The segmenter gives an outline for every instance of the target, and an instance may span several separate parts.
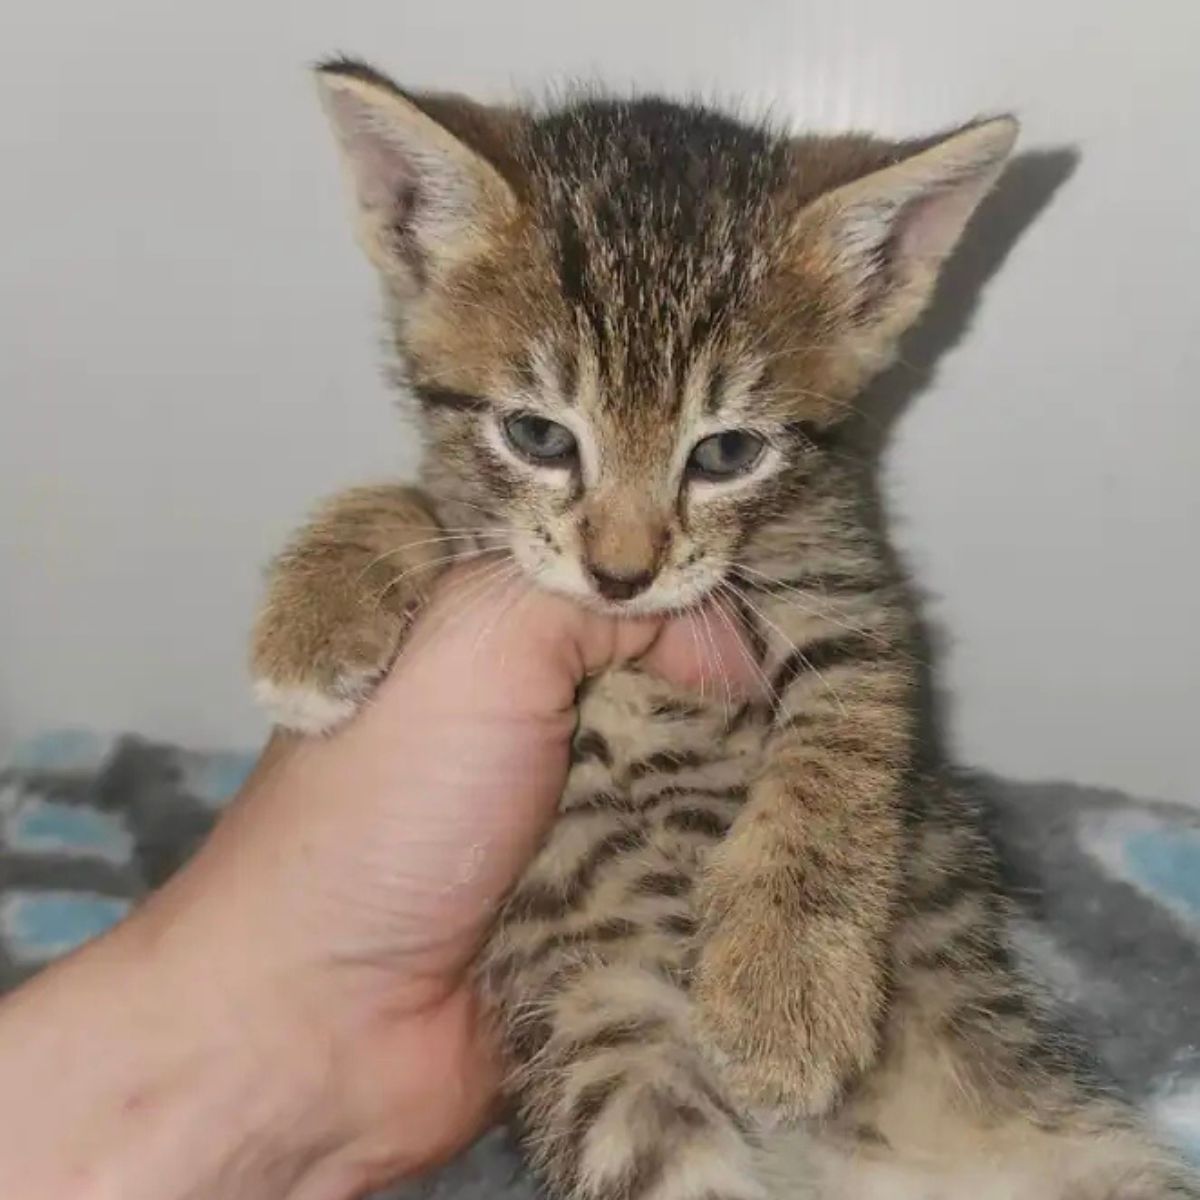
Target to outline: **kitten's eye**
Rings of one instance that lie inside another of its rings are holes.
[[[574,435],[564,426],[548,419],[531,413],[516,413],[505,418],[502,424],[505,435],[511,446],[521,455],[532,462],[547,465],[562,465],[574,460],[577,452],[577,444]]]
[[[701,478],[714,479],[725,479],[746,473],[756,465],[765,450],[765,440],[756,434],[745,430],[730,430],[703,438],[694,448],[688,460],[688,470]]]

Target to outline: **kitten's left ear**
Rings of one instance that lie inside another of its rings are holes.
[[[867,369],[882,367],[894,355],[898,338],[915,319],[931,297],[940,267],[958,242],[973,212],[1001,173],[1015,143],[1019,126],[1014,118],[1006,116],[978,123],[949,135],[891,164],[822,195],[805,209],[800,218],[806,241],[832,286],[842,292],[856,350]]]

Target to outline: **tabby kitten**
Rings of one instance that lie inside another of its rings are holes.
[[[490,556],[545,586],[621,614],[687,606],[715,592],[739,608],[773,698],[733,709],[723,696],[696,698],[626,667],[591,681],[581,699],[573,767],[550,840],[507,901],[480,968],[512,1061],[512,1094],[531,1154],[555,1196],[631,1200],[752,1200],[759,1197],[1060,1198],[1200,1196],[1182,1168],[1153,1145],[1128,1110],[1093,1086],[1060,1045],[1011,958],[990,852],[965,804],[928,765],[917,735],[912,607],[868,519],[869,483],[836,444],[856,392],[894,356],[898,338],[927,302],[938,269],[1011,152],[1017,125],[1005,117],[896,145],[860,136],[789,138],[694,105],[584,98],[545,114],[485,107],[454,96],[407,93],[364,64],[337,60],[319,70],[320,86],[357,199],[361,242],[382,276],[402,381],[418,400],[427,444],[422,488],[358,489],[330,502],[277,561],[253,651],[258,690],[282,725],[315,733],[350,716],[394,658],[422,588],[451,557]]]

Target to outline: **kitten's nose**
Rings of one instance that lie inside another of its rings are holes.
[[[589,564],[588,571],[600,595],[609,600],[624,600],[629,599],[646,590],[654,578],[654,571],[644,570],[628,573],[616,573],[601,569]]]

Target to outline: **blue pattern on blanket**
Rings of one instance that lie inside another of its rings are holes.
[[[106,930],[129,911],[129,901],[82,891],[26,890],[17,889],[0,897],[0,930],[14,959],[25,964],[40,965],[75,948]]]
[[[1095,1045],[1114,1080],[1138,1099],[1161,1130],[1200,1162],[1200,811],[1139,801],[1118,793],[1065,785],[1025,785],[979,776],[968,782],[979,795],[1022,912],[1016,928],[1018,946],[1032,969],[1044,978]],[[109,926],[188,857],[252,767],[253,756],[241,753],[198,753],[133,737],[110,738],[82,731],[55,731],[23,745],[0,773],[0,991]],[[506,1133],[496,1131],[440,1174],[397,1193],[411,1198],[528,1200],[534,1190]]]
[[[92,856],[115,862],[129,862],[133,853],[133,840],[120,815],[43,800],[35,794],[16,809],[5,823],[5,842],[15,852],[26,854]]]
[[[226,752],[198,753],[130,738],[105,737],[88,731],[64,730],[48,732],[20,746],[0,774],[0,990],[106,929],[125,914],[134,900],[162,880],[190,851],[207,830],[217,809],[239,788],[253,763],[253,755]]]
[[[1126,856],[1133,874],[1147,890],[1157,895],[1173,908],[1183,911],[1200,923],[1200,835],[1164,829],[1162,831],[1137,834],[1130,837],[1126,845]]]

